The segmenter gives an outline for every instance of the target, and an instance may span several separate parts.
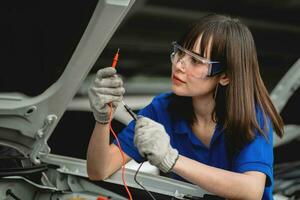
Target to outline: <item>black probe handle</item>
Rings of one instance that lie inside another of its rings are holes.
[[[132,108],[130,108],[125,104],[124,106],[127,111],[136,122],[137,119],[137,115],[130,109]]]

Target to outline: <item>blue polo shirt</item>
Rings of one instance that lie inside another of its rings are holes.
[[[170,100],[171,93],[164,93],[155,97],[150,104],[140,111],[139,114],[140,115],[150,118],[164,125],[166,131],[170,137],[171,147],[178,149],[179,154],[208,165],[211,166],[235,172],[242,173],[249,171],[258,171],[266,174],[267,179],[263,196],[263,200],[268,200],[273,199],[272,195],[273,183],[273,131],[270,122],[268,123],[269,127],[268,131],[268,140],[263,136],[257,132],[255,139],[245,146],[237,155],[233,156],[232,161],[229,160],[226,147],[225,138],[220,125],[216,126],[212,139],[208,148],[196,137],[187,121],[183,120],[177,120],[171,119],[170,113],[167,111]],[[122,147],[125,153],[136,161],[141,162],[145,160],[139,153],[133,142],[135,122],[131,121],[128,126],[123,129],[118,136]],[[262,113],[257,110],[257,119],[259,124],[263,129],[263,118]],[[181,180],[184,180],[176,174],[174,178]]]

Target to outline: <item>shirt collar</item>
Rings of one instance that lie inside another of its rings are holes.
[[[196,137],[187,121],[185,120],[178,120],[176,124],[175,122],[174,132],[178,134],[183,134],[188,135],[189,138],[191,142],[195,145],[200,146],[204,146],[204,144]],[[214,131],[213,136],[211,140],[211,145],[218,139],[222,132],[220,128],[220,126],[217,122],[217,124]]]

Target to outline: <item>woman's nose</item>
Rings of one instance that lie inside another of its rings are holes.
[[[179,71],[185,72],[185,61],[182,59],[185,57],[181,58],[175,63],[175,65],[176,69],[181,70]]]

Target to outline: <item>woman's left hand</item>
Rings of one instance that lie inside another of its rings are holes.
[[[151,164],[156,166],[164,172],[169,172],[174,166],[177,160],[179,155],[177,150],[171,147],[170,142],[170,138],[161,124],[154,121],[148,118],[144,117],[139,117],[136,122],[134,139],[134,143],[137,148],[139,152],[142,156],[147,158]]]

